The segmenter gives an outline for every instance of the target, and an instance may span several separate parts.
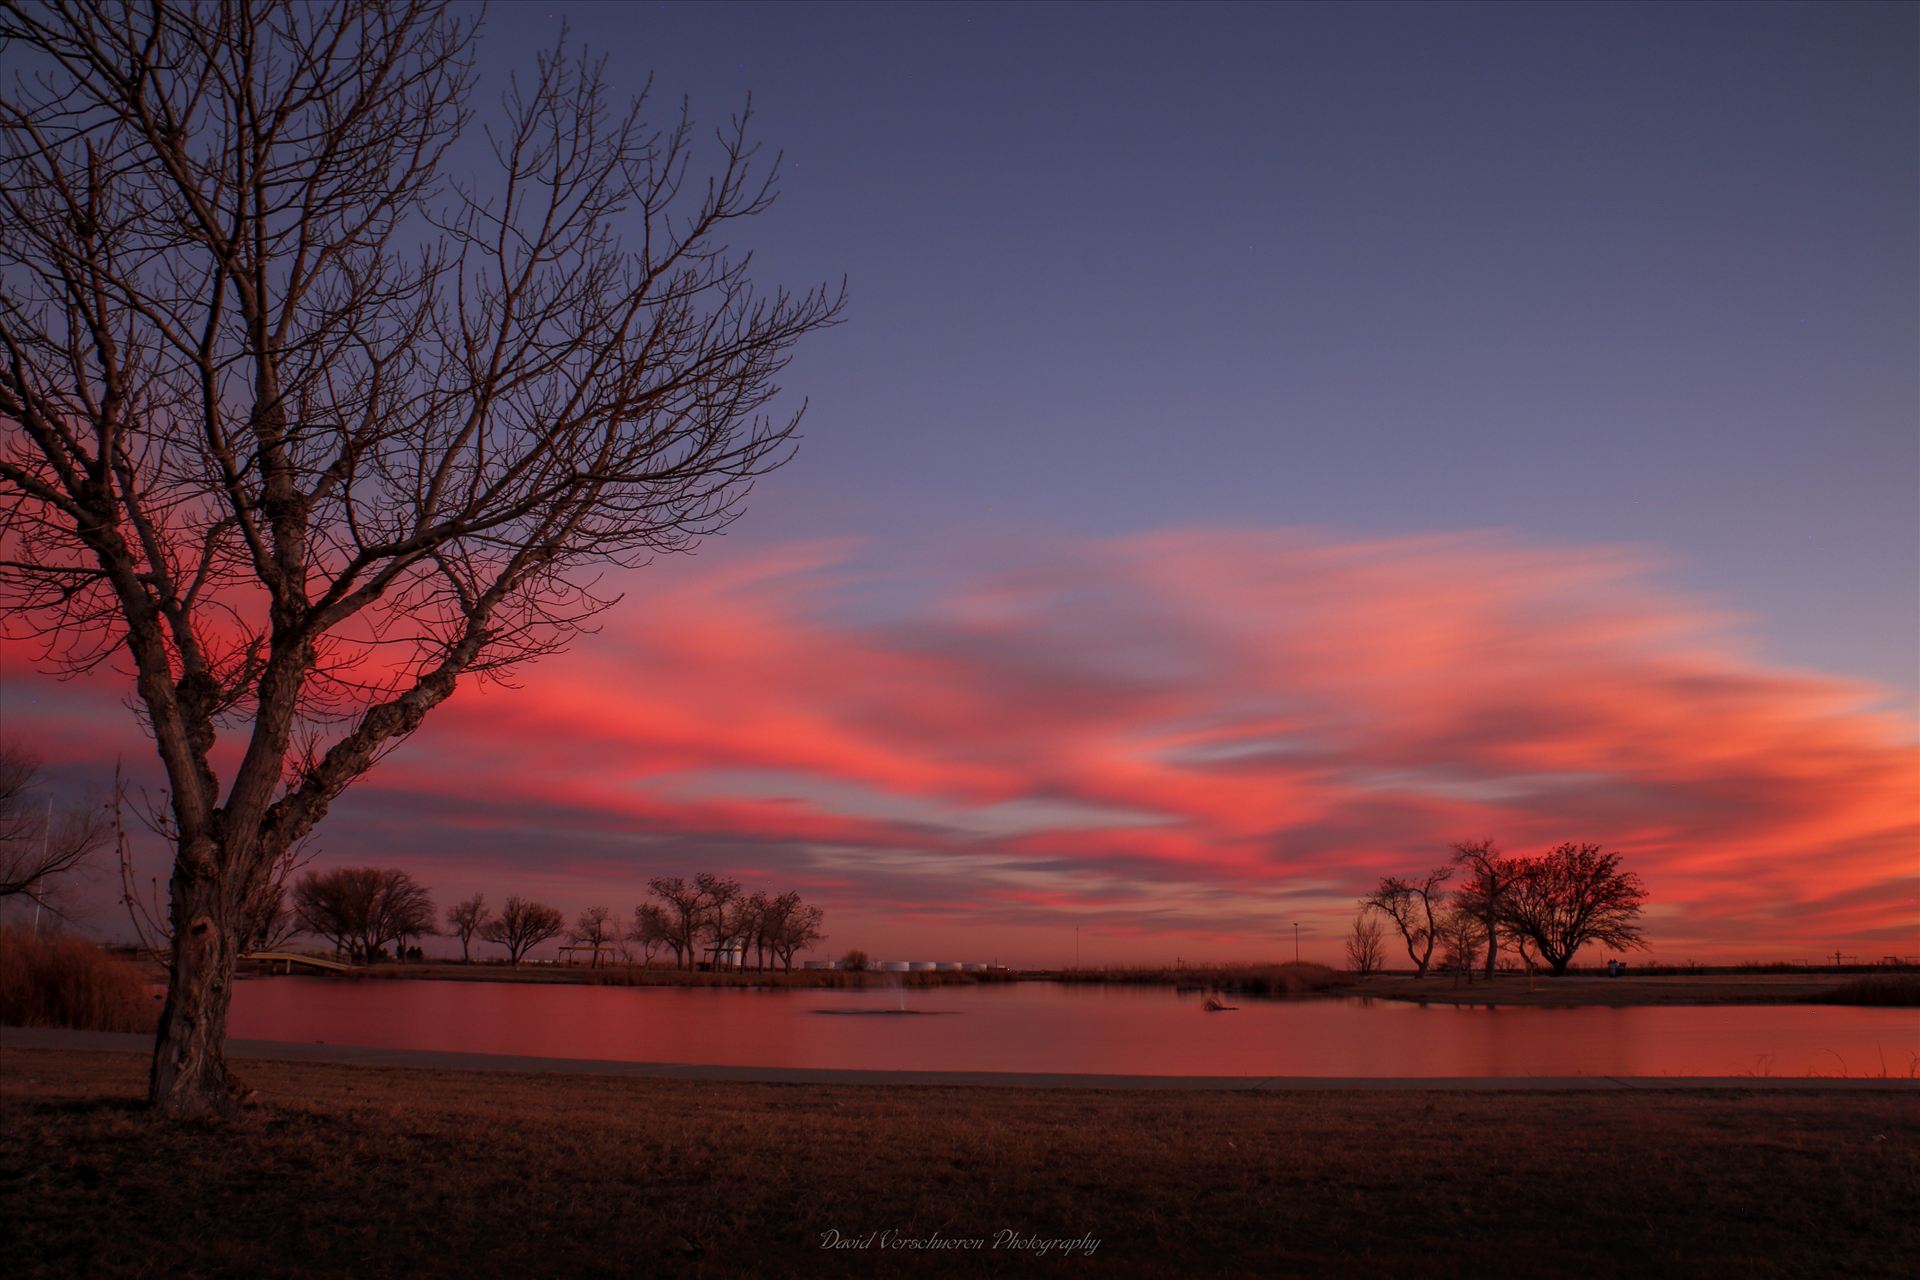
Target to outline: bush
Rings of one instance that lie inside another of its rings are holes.
[[[159,1006],[149,990],[149,983],[135,965],[81,939],[38,934],[19,928],[0,929],[0,1023],[17,1026],[66,1027],[90,1030],[150,1032],[157,1026]]]
[[[839,961],[839,967],[844,970],[855,972],[864,972],[869,966],[869,957],[863,950],[853,949],[845,953]]]

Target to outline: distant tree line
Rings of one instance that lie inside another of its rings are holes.
[[[797,891],[774,896],[762,891],[746,892],[736,880],[702,872],[689,881],[679,877],[657,877],[648,882],[653,900],[636,906],[626,938],[640,949],[641,963],[647,963],[656,949],[672,953],[676,966],[691,970],[702,955],[714,968],[732,965],[764,970],[771,961],[790,971],[795,953],[825,939],[822,908],[804,903]]]
[[[1648,894],[1638,875],[1621,869],[1621,857],[1594,844],[1564,843],[1537,857],[1507,856],[1490,839],[1453,844],[1449,862],[1415,877],[1386,876],[1360,902],[1360,911],[1346,945],[1349,967],[1360,975],[1378,971],[1384,964],[1388,924],[1397,933],[1418,976],[1424,976],[1437,960],[1443,969],[1469,977],[1477,967],[1491,978],[1504,948],[1530,967],[1538,963],[1557,975],[1564,974],[1581,946],[1600,944],[1625,949],[1646,946],[1638,920]],[[1456,889],[1447,888],[1457,874],[1462,880]]]
[[[607,906],[588,907],[569,925],[560,909],[512,895],[496,913],[479,893],[447,909],[445,934],[460,939],[463,961],[470,963],[475,940],[502,947],[516,967],[534,947],[564,935],[571,944],[588,952],[594,966],[610,955],[648,965],[656,953],[672,954],[675,966],[691,970],[703,961],[710,966],[766,969],[771,963],[790,971],[797,952],[824,940],[822,908],[804,902],[799,893],[747,892],[737,880],[704,872],[691,878],[659,877],[648,882],[651,899],[636,906],[626,927]],[[407,954],[411,942],[440,931],[430,893],[404,870],[352,866],[308,873],[293,887],[290,932],[306,932],[332,943],[336,951],[357,962]]]

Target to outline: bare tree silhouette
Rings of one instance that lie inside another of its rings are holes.
[[[404,939],[434,932],[435,911],[428,891],[403,870],[368,867],[349,867],[305,874],[293,887],[294,909],[302,930],[326,939],[352,959],[366,962],[377,958],[390,943],[402,954]]]
[[[1466,871],[1467,879],[1454,894],[1456,907],[1474,914],[1479,919],[1485,947],[1485,976],[1490,979],[1495,975],[1500,945],[1499,925],[1507,899],[1519,874],[1519,863],[1501,854],[1498,845],[1490,839],[1456,842],[1452,847],[1452,862]]]
[[[1440,867],[1412,880],[1389,876],[1382,879],[1374,892],[1360,900],[1361,911],[1376,910],[1387,916],[1401,935],[1418,977],[1424,977],[1430,965],[1440,931],[1439,916],[1446,882],[1452,875],[1452,867]]]
[[[36,790],[42,764],[37,756],[15,743],[0,743],[0,899],[23,896],[57,915],[65,914],[57,892],[63,879],[77,870],[106,843],[111,830],[105,807],[97,805],[79,809],[57,809]]]
[[[561,934],[565,928],[565,918],[558,909],[535,902],[529,902],[511,895],[498,915],[480,926],[478,933],[483,940],[506,948],[512,965],[517,968],[520,962],[532,948]]]
[[[563,646],[611,602],[603,572],[687,548],[732,520],[752,480],[785,460],[799,415],[766,416],[795,343],[839,318],[841,294],[757,292],[727,233],[773,203],[778,161],[759,162],[744,112],[720,130],[710,175],[693,168],[694,132],[684,112],[658,130],[607,90],[598,64],[555,50],[507,95],[486,136],[497,164],[490,178],[445,177],[441,163],[471,120],[473,20],[441,0],[246,0],[155,6],[56,0],[0,7],[9,78],[0,113],[0,616],[56,667],[123,666],[166,773],[175,846],[170,886],[171,975],[149,1084],[152,1103],[174,1116],[218,1112],[233,1105],[222,1050],[235,956],[281,857],[349,786],[468,678],[488,678]]]
[[[470,946],[472,938],[492,917],[483,894],[477,893],[470,898],[459,903],[448,909],[447,920],[449,927],[460,939],[463,950],[462,963],[471,964]]]
[[[1598,844],[1563,843],[1539,858],[1520,859],[1514,885],[1505,900],[1502,923],[1535,949],[1556,977],[1564,974],[1580,947],[1597,942],[1622,949],[1645,947],[1644,934],[1637,922],[1648,893],[1636,873],[1620,871],[1621,856],[1604,852]]]
[[[1345,951],[1349,969],[1355,975],[1364,977],[1379,972],[1384,964],[1384,928],[1368,911],[1363,910],[1356,914],[1350,933],[1345,942]]]
[[[619,936],[619,927],[613,920],[610,908],[603,906],[595,906],[583,910],[579,915],[573,928],[568,931],[569,941],[590,948],[590,967],[599,967],[603,949],[608,948]]]

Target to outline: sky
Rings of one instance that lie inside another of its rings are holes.
[[[530,52],[567,35],[606,56],[610,79],[717,123],[752,95],[759,137],[785,154],[781,202],[738,237],[766,283],[849,282],[847,322],[804,345],[783,382],[809,405],[797,460],[765,481],[725,538],[629,576],[601,631],[494,690],[464,690],[336,807],[320,837],[321,863],[404,865],[448,903],[477,890],[629,912],[650,875],[716,870],[825,905],[829,953],[1034,964],[1286,958],[1336,959],[1358,895],[1380,876],[1435,866],[1451,841],[1489,836],[1517,854],[1576,839],[1615,849],[1647,881],[1653,957],[1739,960],[1920,953],[1920,395],[1919,12],[1910,6],[504,5],[489,11],[481,52],[482,114]],[[12,649],[0,669],[0,716],[77,796],[144,749],[113,681],[53,685]]]

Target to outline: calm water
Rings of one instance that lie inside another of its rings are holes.
[[[235,1038],[627,1061],[833,1068],[1242,1076],[1792,1075],[1908,1075],[1920,1054],[1920,1018],[1913,1010],[1748,1006],[1604,1008],[1483,1008],[1340,1000],[1264,1001],[1241,997],[1238,1012],[1206,1014],[1197,995],[1179,996],[1164,988],[1092,988],[1029,983],[908,991],[773,991],[631,988],[408,980],[347,982],[322,978],[276,977],[238,983],[229,1026]],[[939,1016],[827,1016],[900,1007]]]

